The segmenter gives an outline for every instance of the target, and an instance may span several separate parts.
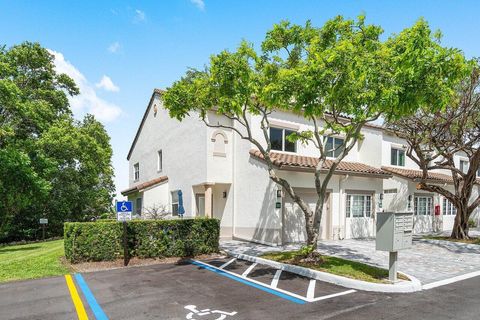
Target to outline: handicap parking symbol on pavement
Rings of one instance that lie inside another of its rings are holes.
[[[196,306],[194,305],[188,305],[184,307],[184,308],[190,311],[186,316],[186,319],[193,320],[205,319],[206,320],[222,320],[227,318],[227,316],[233,317],[233,316],[237,314],[238,313],[234,311],[232,312],[227,312],[218,310],[214,310],[208,309],[198,310]]]

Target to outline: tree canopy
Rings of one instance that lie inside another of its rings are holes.
[[[271,179],[283,187],[305,214],[308,243],[315,246],[323,210],[323,205],[328,183],[339,164],[362,136],[360,131],[364,125],[381,117],[388,119],[397,119],[425,108],[441,109],[449,103],[454,95],[454,89],[466,70],[465,58],[459,50],[442,46],[438,34],[432,32],[426,21],[420,19],[413,26],[382,41],[382,27],[365,23],[365,16],[352,20],[337,16],[318,29],[308,22],[303,26],[294,25],[286,21],[276,24],[266,35],[258,53],[252,45],[244,40],[234,52],[226,50],[211,56],[209,65],[203,70],[190,70],[168,89],[164,97],[165,105],[171,116],[180,120],[194,113],[199,115],[207,126],[225,128],[232,130],[258,148],[266,162]],[[318,161],[313,178],[318,197],[316,208],[313,212],[295,192],[288,181],[278,175],[270,158],[271,144],[269,138],[269,115],[278,110],[294,113],[301,116],[311,124],[311,129],[291,134],[288,139],[314,144],[318,151]],[[328,151],[326,140],[331,135],[340,135],[345,139],[339,153],[324,175],[324,169]],[[251,116],[259,116],[262,136],[258,137],[252,134]],[[212,123],[209,119],[209,113],[216,113],[228,120],[224,123]]]
[[[67,97],[80,92],[72,79],[66,75],[56,73],[52,55],[37,43],[26,42],[9,48],[0,47],[0,199],[0,242],[4,241],[35,238],[39,228],[38,219],[44,217],[49,218],[49,229],[52,235],[61,235],[64,220],[86,220],[110,209],[113,189],[111,158],[112,152],[108,136],[103,126],[90,115],[79,121],[74,120]]]

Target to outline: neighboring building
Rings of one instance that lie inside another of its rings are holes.
[[[178,191],[182,191],[186,216],[206,216],[219,218],[221,222],[221,237],[243,239],[269,244],[279,244],[305,241],[304,215],[281,188],[270,180],[262,156],[250,142],[241,139],[230,130],[209,128],[194,114],[180,122],[170,118],[163,106],[161,90],[156,89],[152,95],[127,157],[130,163],[129,188],[121,193],[134,202],[134,211],[140,215],[155,207],[163,207],[174,215],[178,213]],[[454,208],[440,196],[415,190],[420,171],[418,167],[405,155],[403,140],[391,135],[380,126],[366,125],[362,131],[363,137],[340,164],[328,185],[328,195],[321,227],[321,239],[363,238],[375,236],[375,213],[382,210],[415,211],[415,232],[425,232],[437,227],[447,230],[453,225]],[[270,117],[272,147],[275,151],[271,155],[280,176],[286,178],[310,206],[315,207],[316,197],[312,172],[317,162],[316,155],[318,151],[312,146],[287,141],[285,137],[293,131],[309,129],[309,124],[301,117],[287,112],[274,112]],[[452,179],[447,173],[431,173],[432,181],[448,185]],[[260,137],[259,117],[251,116],[253,135]],[[209,121],[226,124],[227,119],[209,113]],[[441,223],[434,224],[434,207],[440,205]],[[329,139],[328,144],[337,145],[342,144],[342,136]]]

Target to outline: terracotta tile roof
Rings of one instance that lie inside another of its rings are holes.
[[[124,196],[132,193],[141,191],[155,185],[169,180],[167,176],[162,176],[151,180],[137,185],[129,188],[120,192]]]
[[[382,166],[383,170],[402,177],[413,180],[418,180],[422,178],[423,174],[422,170],[408,169],[393,167]],[[428,172],[428,180],[434,182],[449,183],[453,183],[453,179],[450,175],[434,172]]]
[[[274,164],[275,165],[280,168],[305,169],[314,169],[318,162],[318,158],[277,152],[270,152],[270,156]],[[348,174],[371,175],[387,178],[391,177],[391,174],[379,169],[362,163],[341,161],[337,167],[336,172],[338,174]],[[263,160],[263,156],[260,151],[254,149],[250,150],[250,154],[255,157]],[[323,169],[328,170],[333,162],[332,160],[327,160],[324,165]]]

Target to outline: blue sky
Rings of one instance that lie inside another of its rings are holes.
[[[361,13],[366,14],[368,22],[381,25],[387,35],[398,32],[414,23],[420,17],[425,17],[433,29],[440,29],[444,35],[443,43],[463,50],[468,57],[480,56],[480,42],[478,37],[480,1],[419,1],[370,1],[350,0],[324,1],[248,0],[238,1],[216,0],[126,1],[13,1],[0,0],[0,44],[12,45],[24,41],[38,41],[56,55],[58,69],[71,75],[79,84],[83,94],[71,102],[75,115],[80,118],[86,112],[94,113],[105,125],[112,139],[117,190],[125,189],[128,184],[128,164],[126,156],[144,111],[154,88],[166,88],[183,74],[188,67],[201,67],[207,62],[210,55],[226,48],[234,49],[241,39],[246,39],[258,45],[273,24],[285,19],[301,24],[310,19],[315,26],[321,26],[326,20],[340,14],[352,18]]]

